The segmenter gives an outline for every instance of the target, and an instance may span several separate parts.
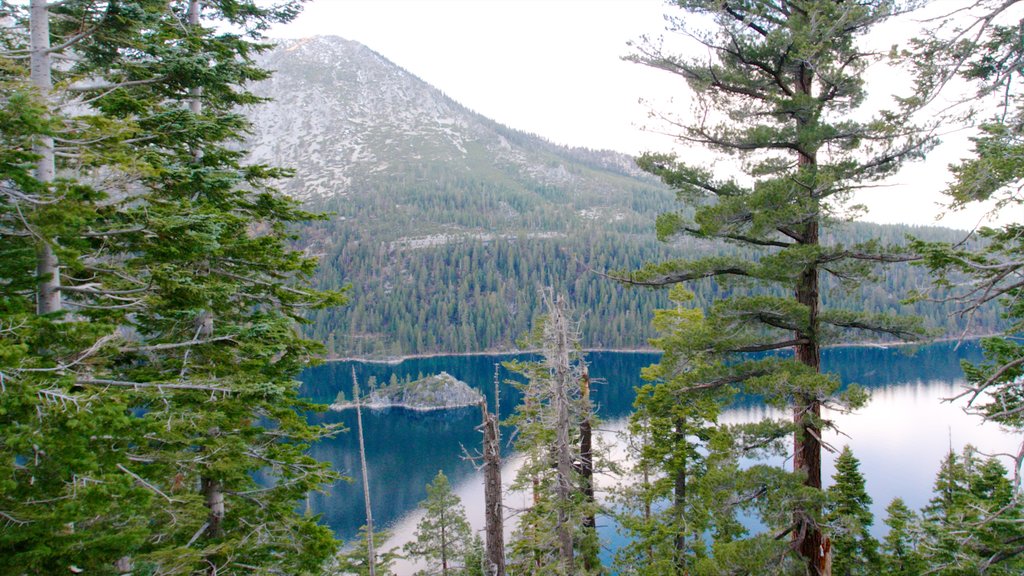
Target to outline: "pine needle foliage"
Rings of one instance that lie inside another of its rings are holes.
[[[690,116],[663,114],[681,144],[731,162],[730,168],[701,166],[671,154],[644,154],[637,163],[675,189],[687,208],[658,217],[657,232],[661,240],[689,237],[743,246],[750,256],[683,259],[648,264],[621,277],[623,283],[652,287],[713,281],[723,296],[707,309],[704,321],[710,328],[707,349],[723,356],[719,375],[706,378],[705,386],[735,386],[745,393],[762,395],[769,404],[788,408],[793,413],[794,471],[814,496],[791,499],[789,525],[784,530],[803,559],[807,573],[820,574],[821,520],[821,432],[831,424],[822,417],[822,406],[853,408],[866,399],[858,390],[839,395],[839,379],[821,372],[820,348],[828,343],[851,338],[916,339],[925,332],[914,318],[828,309],[823,305],[822,276],[830,276],[842,286],[868,281],[876,265],[910,259],[908,251],[872,240],[850,245],[839,244],[827,231],[858,213],[849,203],[853,192],[898,170],[903,162],[920,157],[932,142],[907,123],[913,107],[904,101],[870,115],[861,108],[866,98],[864,71],[887,56],[861,47],[860,36],[901,9],[896,2],[764,1],[731,2],[679,0],[680,15],[669,16],[670,27],[701,47],[706,54],[695,59],[666,52],[660,44],[645,39],[635,44],[631,60],[679,76],[693,93],[694,110]],[[740,354],[793,349],[793,359],[775,356],[754,360]],[[738,286],[753,289],[746,295],[729,295]]]
[[[84,2],[36,2],[3,4],[0,63],[4,121],[0,129],[0,252],[5,260],[0,275],[0,457],[0,572],[51,574],[82,570],[92,574],[317,573],[335,546],[329,530],[295,511],[307,493],[335,480],[336,475],[304,453],[308,444],[333,430],[308,426],[303,411],[315,408],[298,398],[296,377],[321,348],[295,335],[306,310],[342,303],[341,292],[316,292],[307,284],[317,262],[291,247],[293,225],[313,217],[272,187],[287,171],[246,163],[240,146],[248,127],[237,107],[260,102],[244,86],[269,75],[251,57],[268,47],[261,34],[272,23],[292,19],[300,6],[295,1],[271,8],[246,0]]]

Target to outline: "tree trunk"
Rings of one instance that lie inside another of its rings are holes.
[[[225,517],[225,507],[223,486],[221,482],[204,476],[201,481],[202,491],[205,498],[205,503],[209,511],[207,534],[215,538],[219,537],[223,535],[223,521]]]
[[[30,0],[30,81],[38,96],[49,108],[53,87],[51,69],[49,14],[47,0]],[[37,314],[45,314],[62,310],[59,263],[50,239],[40,238],[36,247],[37,265],[36,270],[38,282],[37,293]],[[54,141],[52,137],[45,135],[37,135],[33,150],[38,156],[36,163],[36,179],[46,187],[56,179]]]
[[[223,483],[218,479],[204,475],[201,479],[202,490],[209,513],[208,520],[209,525],[208,534],[213,537],[220,537],[223,533],[222,525],[225,514]],[[204,312],[196,320],[197,326],[196,337],[203,339],[211,337],[214,331],[214,319],[212,313]],[[200,23],[201,12],[202,8],[200,0],[190,0],[187,15],[187,20],[189,27],[198,27]],[[193,88],[190,92],[189,108],[192,113],[197,115],[202,112],[201,93],[201,88]],[[200,156],[200,151],[196,148],[193,152],[193,162],[197,162]]]
[[[590,402],[590,382],[588,370],[584,367],[581,379],[581,393],[583,412],[583,417],[580,424],[580,467],[581,487],[586,507],[586,513],[582,521],[582,526],[585,537],[588,541],[588,546],[582,552],[582,559],[584,568],[587,573],[593,573],[600,565],[598,554],[599,550],[596,545],[597,537],[596,532],[594,472],[592,438],[592,406]]]
[[[574,544],[569,511],[572,493],[572,461],[570,449],[569,434],[570,418],[567,392],[570,369],[569,362],[568,324],[558,299],[551,308],[549,321],[553,327],[554,347],[552,389],[552,401],[556,418],[555,461],[556,467],[557,523],[556,530],[560,560],[566,574],[573,573],[573,555]]]
[[[822,486],[821,471],[821,431],[819,426],[821,406],[817,398],[809,395],[797,395],[793,409],[793,418],[797,428],[794,438],[794,471],[805,473],[805,486],[820,490]],[[804,342],[796,346],[795,355],[798,361],[820,373],[821,369],[820,348],[818,336],[820,304],[818,264],[810,263],[801,273],[796,288],[796,301],[808,308],[808,320],[807,331],[795,334]],[[807,563],[809,575],[821,575],[821,552],[822,534],[816,520],[820,510],[796,510],[794,520],[797,527],[793,534],[794,542]],[[812,197],[809,204],[815,207],[814,213],[810,215],[803,228],[801,245],[815,246],[819,244],[819,217],[816,199]],[[813,70],[801,63],[795,74],[795,87],[799,93],[809,95],[813,92]],[[815,153],[811,151],[798,152],[798,164],[801,169],[811,169],[817,162]],[[799,130],[810,120],[798,116]],[[816,194],[816,187],[811,185],[809,194]]]
[[[684,451],[682,459],[678,464],[674,479],[673,506],[676,525],[676,533],[674,544],[676,556],[675,563],[677,574],[686,574],[686,545],[685,534],[682,529],[685,512],[687,494],[686,471],[687,459]],[[680,418],[675,422],[675,442],[679,445],[685,445],[685,421]]]
[[[488,414],[485,399],[481,401],[482,417],[485,508],[486,572],[487,576],[505,576],[503,513],[503,506],[501,468],[498,389],[497,370],[496,367],[495,384],[495,414]]]
[[[448,564],[448,552],[449,544],[446,529],[446,524],[444,516],[444,510],[441,510],[440,515],[441,556],[442,568],[442,576],[448,576],[449,569]]]
[[[375,576],[375,561],[374,528],[372,515],[366,458],[361,411],[361,403],[359,389],[354,366],[352,370],[353,386],[353,397],[356,408],[358,438],[362,480],[366,515],[367,537],[367,557],[369,576]]]

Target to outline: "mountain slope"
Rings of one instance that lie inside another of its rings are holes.
[[[654,241],[653,222],[657,213],[677,208],[672,192],[635,168],[631,158],[612,152],[565,148],[508,128],[472,112],[366,47],[334,36],[284,42],[264,56],[264,64],[278,72],[254,90],[273,101],[250,110],[255,130],[250,143],[252,160],[295,169],[295,177],[283,183],[282,189],[314,209],[332,212],[330,220],[310,224],[301,234],[308,249],[323,256],[317,284],[328,289],[351,283],[353,302],[348,308],[319,312],[308,331],[337,355],[389,355],[510,349],[539,310],[537,289],[548,284],[567,294],[579,309],[584,345],[609,348],[644,346],[652,334],[648,325],[654,308],[668,303],[663,292],[626,289],[587,270],[629,269],[641,263],[684,253],[725,253],[735,248],[699,242],[667,246]],[[904,288],[923,284],[922,272],[904,268],[902,273],[887,277],[887,286],[844,297],[881,311],[897,311]],[[899,241],[907,228],[857,225],[847,231],[857,237],[886,236]],[[929,228],[929,237],[954,238],[954,232]],[[703,302],[723,288],[708,285],[699,298]]]

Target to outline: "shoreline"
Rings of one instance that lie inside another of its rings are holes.
[[[355,357],[321,358],[323,364],[342,362],[358,362],[368,364],[375,364],[396,365],[409,360],[446,357],[500,356],[509,355],[532,354],[540,353],[539,349],[527,350],[516,349],[514,350],[452,353],[446,352],[436,352],[389,357]],[[962,342],[969,342],[1001,334],[982,334],[963,337],[949,336],[917,342],[857,342],[825,345],[821,349],[846,348],[900,348],[918,346],[957,341]],[[662,352],[655,348],[584,348],[583,353],[657,354]]]
[[[362,404],[359,408],[377,411],[395,408],[403,409],[418,412],[427,412],[458,409],[470,407],[479,405],[479,401],[471,403],[463,403],[451,405],[426,407],[420,406],[416,406],[402,403],[390,404],[381,404],[377,403],[371,404]],[[342,412],[356,408],[355,403],[349,403],[343,404],[333,403],[328,406],[329,411]]]

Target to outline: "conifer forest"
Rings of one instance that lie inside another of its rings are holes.
[[[287,69],[286,58],[348,49],[372,77],[411,80],[370,50],[321,39],[280,48],[270,29],[299,17],[303,0],[0,0],[0,575],[197,576],[273,575],[1006,576],[1024,573],[1024,211],[1024,4],[1015,0],[670,0],[664,6],[666,29],[701,49],[687,54],[646,36],[624,48],[624,59],[674,80],[688,105],[654,111],[678,146],[629,158],[607,151],[560,147],[471,113],[435,90],[415,98],[460,119],[422,129],[426,111],[385,107],[394,98],[380,79],[361,95],[357,130],[377,116],[411,122],[388,134],[344,134],[359,144],[343,158],[370,167],[320,178],[305,172],[341,144],[302,145],[306,166],[266,161],[291,141],[258,138],[297,113],[304,131],[322,111],[275,105],[274,78],[322,77],[311,60]],[[304,396],[299,375],[324,360],[514,351],[532,352],[500,367],[516,384],[516,402],[501,411],[497,391],[472,407],[480,444],[454,447],[480,471],[484,505],[473,523],[444,469],[426,486],[414,534],[399,547],[371,514],[364,430],[359,377],[330,394],[355,406],[358,427],[324,423],[315,417],[328,408]],[[922,344],[941,338],[980,338],[983,361],[962,363],[962,387],[951,401],[978,421],[1015,435],[1019,448],[1008,454],[969,444],[934,462],[934,484],[923,508],[896,497],[877,518],[857,453],[827,439],[844,433],[830,415],[853,413],[871,403],[871,392],[822,368],[822,350],[829,346]],[[864,222],[854,196],[920,161],[958,129],[972,134],[947,186],[935,192],[948,211],[984,204],[992,217],[974,230]],[[655,350],[615,451],[604,445],[587,350]],[[367,505],[359,536],[342,543],[311,505],[311,496],[360,474]],[[313,446],[340,435],[357,435],[361,453],[350,471],[314,458]],[[882,25],[925,11],[927,24],[880,47],[864,41]],[[872,99],[869,68],[897,69],[908,88],[887,99]],[[752,398],[768,408],[750,423],[722,418],[728,408]],[[624,538],[612,548],[599,532],[609,524]],[[454,139],[457,159],[428,135]],[[326,186],[350,186],[335,195],[309,192]]]

